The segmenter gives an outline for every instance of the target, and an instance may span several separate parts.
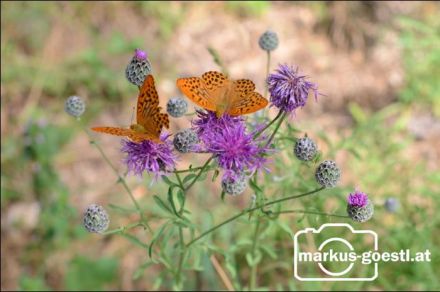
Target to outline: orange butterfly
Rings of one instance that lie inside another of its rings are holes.
[[[263,96],[255,91],[255,84],[250,80],[244,79],[230,80],[222,73],[214,71],[210,71],[203,74],[201,77],[181,78],[177,80],[177,86],[185,95],[195,103],[205,109],[216,112],[217,116],[219,117],[226,113],[232,116],[237,116],[255,112],[267,106],[268,102]]]
[[[159,98],[155,87],[153,75],[148,75],[145,79],[139,93],[137,105],[137,119],[136,124],[132,124],[129,128],[111,127],[96,127],[92,128],[93,131],[119,136],[125,136],[135,142],[141,142],[145,140],[150,140],[158,143],[162,142],[159,137],[163,126],[164,127],[169,128],[169,121],[167,113],[160,113],[161,108],[159,106]]]

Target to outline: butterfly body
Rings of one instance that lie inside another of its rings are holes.
[[[140,90],[137,105],[137,121],[128,128],[112,127],[96,127],[92,128],[93,131],[119,136],[124,136],[135,142],[141,142],[145,140],[149,140],[158,143],[163,143],[160,139],[160,134],[163,127],[169,128],[169,121],[167,113],[160,113],[159,101],[157,92],[155,88],[153,76],[149,74],[145,79],[144,83]]]
[[[210,71],[205,73],[200,77],[181,78],[177,80],[177,86],[187,97],[199,106],[207,110],[216,112],[217,116],[219,117],[226,113],[232,116],[244,115],[255,112],[267,106],[268,102],[265,98],[255,91],[255,84],[250,80],[245,79],[231,80],[227,78],[224,74],[214,71]]]

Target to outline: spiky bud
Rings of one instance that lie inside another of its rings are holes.
[[[300,160],[305,161],[309,161],[313,159],[316,155],[317,153],[317,147],[315,142],[311,139],[306,136],[297,140],[294,146],[294,153],[296,157]]]
[[[181,117],[187,112],[188,108],[188,104],[186,100],[182,98],[172,98],[168,101],[167,106],[167,111],[169,115],[176,118]]]
[[[355,191],[354,193],[349,194],[347,201],[347,212],[349,217],[353,220],[357,222],[365,222],[369,220],[373,215],[374,211],[374,207],[368,197],[365,193],[359,191]]]
[[[248,180],[247,178],[244,174],[240,174],[235,177],[223,177],[221,184],[222,186],[222,190],[226,193],[230,195],[235,196],[241,194],[246,190],[248,184]]]
[[[107,213],[103,207],[95,204],[93,204],[88,206],[84,213],[83,220],[83,224],[87,231],[94,233],[101,233],[105,231],[108,227],[109,225],[109,217]]]
[[[138,86],[142,86],[144,82],[146,76],[151,73],[151,64],[149,61],[145,52],[139,49],[135,49],[135,54],[126,68],[125,74],[128,81]]]
[[[79,118],[84,112],[85,110],[85,102],[80,97],[76,96],[70,96],[65,102],[65,112],[72,116]]]
[[[174,135],[173,143],[176,150],[177,150],[182,153],[187,153],[193,151],[193,147],[199,142],[199,139],[196,132],[192,129],[189,128],[179,132]]]
[[[268,30],[260,36],[259,40],[259,44],[260,48],[266,51],[271,51],[275,50],[278,46],[279,42],[278,37],[276,33],[270,30]]]
[[[318,167],[315,174],[315,177],[318,183],[322,186],[328,188],[335,187],[339,181],[341,173],[340,169],[339,169],[334,161],[327,160],[323,162],[318,166]]]

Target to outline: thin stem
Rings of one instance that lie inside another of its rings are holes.
[[[178,268],[176,275],[176,281],[178,286],[180,286],[181,282],[181,275],[183,266],[184,258],[186,254],[186,247],[184,242],[183,233],[182,227],[179,226],[179,238],[180,248],[181,248],[179,257]]]
[[[260,221],[258,217],[257,220],[254,233],[252,249],[252,256],[254,260],[256,256],[256,251],[258,239],[258,234],[260,225]],[[256,281],[257,271],[257,266],[258,266],[255,262],[254,264],[251,268],[250,290],[254,292],[257,285]]]
[[[175,172],[175,175],[178,181],[180,187],[184,192],[185,190],[185,189],[182,181],[178,172]]]
[[[104,235],[108,235],[118,233],[123,233],[127,230],[140,226],[144,227],[144,225],[142,223],[138,222],[130,224],[129,225],[120,227],[115,229],[106,231],[101,234]]]
[[[183,182],[181,179],[180,175],[177,173],[175,173],[175,175],[179,184],[179,186],[183,192],[184,196],[184,200],[182,205],[180,207],[179,214],[181,215],[183,213],[184,209],[184,207],[186,199],[186,192],[184,187]]]
[[[345,218],[351,218],[347,215],[332,214],[321,212],[310,211],[304,210],[285,210],[278,212],[274,212],[273,214],[279,214],[298,213],[304,214],[319,215],[332,217]]]
[[[285,201],[289,200],[296,199],[316,193],[324,189],[324,187],[322,187],[299,195],[297,195],[286,197],[271,201],[255,207],[254,208],[246,209],[239,213],[233,216],[221,223],[211,228],[189,242],[186,246],[187,247],[188,247],[207,235],[221,227],[225,225],[246,214],[261,208]]]
[[[134,197],[127,183],[124,178],[120,175],[118,171],[104,152],[100,145],[96,143],[96,142],[87,130],[83,127],[84,132],[86,133],[90,140],[90,143],[96,147],[105,161],[112,169],[118,178],[118,182],[120,182],[123,186],[136,208],[140,216],[142,224],[150,230],[148,231],[152,231],[152,230],[147,221],[138,203]]]
[[[260,135],[275,122],[282,116],[283,112],[281,110],[274,119],[270,122],[262,129],[259,131],[254,135],[254,139],[258,137]]]
[[[192,181],[184,190],[185,192],[189,190],[195,183],[204,171],[205,169],[209,164],[213,158],[213,156],[211,156],[205,163],[202,167],[197,175]]]
[[[267,51],[267,57],[266,72],[265,89],[264,97],[266,98],[268,90],[267,77],[268,79],[270,69],[271,55],[270,51]]]
[[[275,129],[271,136],[270,137],[266,144],[266,146],[270,144],[272,141],[274,137],[278,131],[282,123],[286,116],[286,114],[287,113],[283,112],[281,117],[277,124]]]
[[[202,168],[202,166],[198,167],[182,170],[174,170],[173,173],[180,173],[193,172]]]

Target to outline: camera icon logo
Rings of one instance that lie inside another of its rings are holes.
[[[378,250],[378,236],[374,231],[368,230],[355,230],[351,225],[344,223],[327,223],[316,229],[312,228],[308,228],[298,231],[294,236],[294,274],[295,278],[301,281],[372,281],[378,277],[378,262],[370,262],[366,264],[361,260],[364,252],[370,253]],[[364,246],[358,246],[360,241]],[[312,250],[310,246],[316,247]]]

